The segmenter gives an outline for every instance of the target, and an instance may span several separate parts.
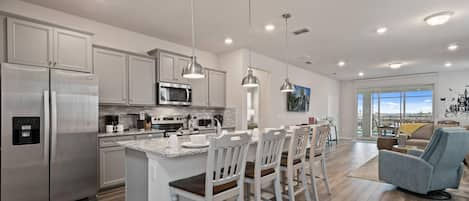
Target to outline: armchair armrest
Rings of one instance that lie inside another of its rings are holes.
[[[419,157],[423,154],[424,150],[418,149],[411,149],[407,151],[407,154],[410,155],[414,156]]]
[[[433,174],[433,167],[428,163],[422,159],[418,157],[411,155],[404,154],[385,150],[381,150],[379,154],[379,179],[386,182],[393,184],[400,187],[417,193],[426,194],[428,191]]]

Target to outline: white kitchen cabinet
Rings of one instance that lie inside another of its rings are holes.
[[[134,105],[156,105],[156,83],[155,75],[156,71],[155,67],[155,61],[152,59],[134,56],[129,56],[129,100],[129,104]]]
[[[8,62],[11,63],[40,66],[48,67],[52,66],[53,62],[52,50],[53,46],[53,29],[52,27],[27,21],[11,18],[7,18],[7,42]]]
[[[9,63],[15,63],[19,64],[39,66],[86,72],[91,72],[92,60],[92,48],[91,35],[55,27],[13,18],[7,18],[7,59]]]
[[[161,52],[161,50],[158,54],[159,62],[158,69],[159,81],[164,82],[186,84],[190,83],[188,82],[190,81],[182,77],[182,69],[190,62],[190,58],[166,52]]]
[[[209,70],[208,83],[209,81],[209,106],[214,107],[225,107],[225,99],[226,75],[224,72],[212,70]]]
[[[205,75],[205,79],[196,79],[190,80],[190,82],[192,89],[192,105],[195,106],[209,106],[209,85],[208,70],[204,70]]]
[[[120,146],[116,146],[114,147],[110,147],[100,148],[100,188],[105,188],[125,183],[125,148]]]
[[[91,72],[92,68],[92,45],[91,36],[89,35],[67,30],[58,28],[54,28],[54,60],[53,67],[61,69],[78,71],[85,72]]]
[[[96,75],[98,75],[99,81],[99,102],[106,104],[127,104],[127,55],[123,53],[115,51],[104,49],[98,48],[94,48],[93,52],[94,52],[93,68]]]

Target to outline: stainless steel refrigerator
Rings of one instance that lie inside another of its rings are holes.
[[[95,196],[97,191],[97,144],[98,122],[98,89],[97,78],[91,74],[32,66],[3,63],[1,67],[1,201],[70,201]]]

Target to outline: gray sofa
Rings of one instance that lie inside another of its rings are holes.
[[[426,194],[433,191],[442,190],[449,188],[458,188],[463,172],[464,166],[462,163],[469,150],[469,131],[458,128],[440,128],[435,131],[434,136],[425,151],[411,150],[406,154],[399,153],[386,150],[379,151],[379,179],[386,182],[416,193],[422,194]]]

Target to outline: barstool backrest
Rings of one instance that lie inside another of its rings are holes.
[[[246,158],[250,140],[250,136],[246,133],[236,133],[232,134],[225,134],[218,137],[211,138],[208,153],[206,172],[206,186],[205,191],[206,199],[210,201],[213,194],[213,187],[236,181],[238,188],[243,185],[244,179]]]
[[[314,144],[314,154],[316,155],[321,154],[325,153],[324,152],[328,137],[330,134],[330,129],[329,125],[323,125],[316,128],[318,129],[314,131],[315,135],[316,136],[312,135],[315,137]]]
[[[273,168],[275,168],[277,172],[280,165],[281,156],[283,150],[283,146],[285,139],[286,135],[286,131],[283,129],[267,129],[269,130],[259,135],[257,146],[255,165],[255,176],[259,176],[262,170]]]
[[[300,160],[304,161],[305,160],[306,152],[306,148],[310,131],[310,127],[308,126],[304,126],[302,127],[298,127],[294,128],[293,134],[291,137],[290,145],[289,146],[287,162],[288,166],[291,166],[295,160]]]

